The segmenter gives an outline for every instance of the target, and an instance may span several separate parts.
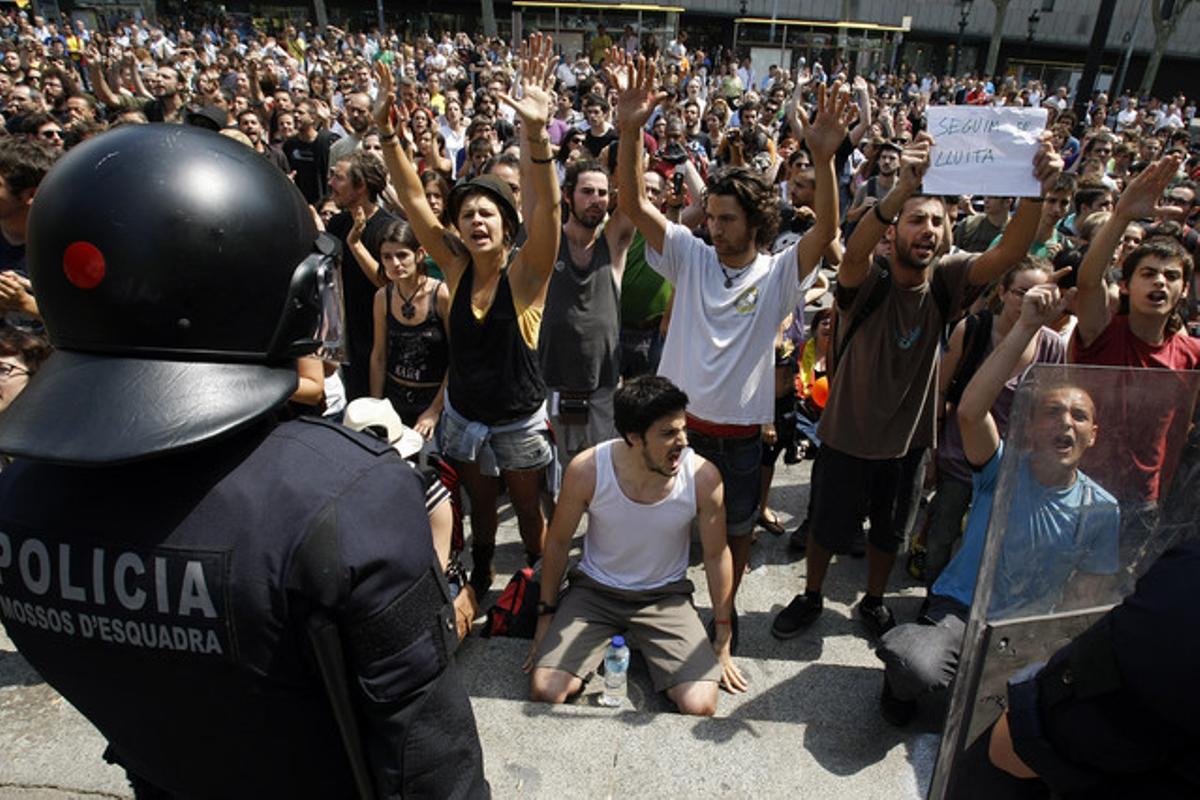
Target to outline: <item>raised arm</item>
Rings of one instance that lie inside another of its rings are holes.
[[[1060,316],[1074,293],[1074,288],[1062,294],[1054,282],[1068,272],[1068,268],[1052,274],[1050,282],[1029,289],[1023,299],[1020,318],[1014,327],[981,365],[964,390],[957,412],[966,457],[971,464],[977,467],[983,466],[992,458],[1000,444],[1000,434],[990,411],[1005,384],[1011,376],[1030,341],[1044,325],[1054,321]]]
[[[633,223],[654,250],[662,253],[667,227],[667,219],[646,197],[642,167],[644,147],[642,129],[656,107],[666,95],[655,91],[656,71],[654,63],[647,63],[644,56],[638,56],[635,63],[621,52],[614,63],[611,55],[607,68],[614,85],[619,88],[618,119],[620,133],[618,152],[618,173],[621,190],[618,197],[619,208]]]
[[[1173,156],[1159,160],[1144,170],[1128,184],[1110,218],[1095,234],[1080,266],[1077,282],[1078,292],[1077,315],[1078,319],[1077,334],[1080,344],[1086,346],[1095,341],[1110,321],[1110,315],[1104,277],[1113,253],[1129,223],[1142,219],[1155,217],[1160,209],[1160,200],[1168,183],[1177,172],[1180,162],[1178,157]]]
[[[872,118],[869,90],[865,80],[861,75],[856,77],[853,82],[854,96],[858,111],[858,122],[848,134],[852,145],[857,146],[871,126]]]
[[[444,273],[451,285],[456,285],[466,266],[469,255],[457,232],[442,224],[429,205],[422,184],[414,166],[400,145],[397,126],[401,121],[395,105],[395,95],[392,76],[386,64],[376,62],[376,76],[379,87],[374,110],[374,115],[383,147],[384,160],[401,206],[421,245]]]
[[[561,233],[561,195],[547,126],[553,110],[550,89],[553,84],[553,57],[551,37],[535,33],[522,46],[519,68],[522,97],[518,99],[503,93],[497,94],[500,100],[513,108],[521,120],[520,175],[524,188],[523,199],[532,197],[530,215],[525,218],[527,239],[510,269],[510,281],[516,300],[525,306],[543,306],[549,281],[557,258]]]
[[[93,92],[98,100],[109,109],[119,106],[121,102],[121,97],[112,90],[104,74],[104,66],[103,59],[98,48],[93,45],[86,50],[86,66]]]
[[[699,227],[705,220],[705,183],[690,158],[683,163],[685,178],[685,185],[690,196],[690,202],[679,214],[679,223],[690,230]]]
[[[856,288],[864,282],[868,274],[874,249],[884,234],[888,225],[885,220],[896,220],[902,209],[905,201],[917,191],[930,163],[930,147],[933,139],[926,134],[920,134],[912,144],[904,149],[901,155],[901,165],[896,182],[886,196],[877,202],[871,212],[862,216],[848,242],[838,272],[839,287]]]
[[[797,260],[798,280],[802,280],[814,269],[829,246],[837,237],[839,228],[838,195],[834,163],[836,153],[847,134],[847,128],[856,110],[849,100],[848,94],[841,91],[841,83],[837,82],[829,91],[823,84],[818,86],[816,115],[810,123],[803,108],[797,107],[795,111],[804,132],[804,138],[812,157],[815,179],[814,224],[802,237],[797,247]]]
[[[347,244],[355,260],[366,277],[377,289],[386,285],[387,281],[379,265],[362,240],[362,233],[364,232],[367,221],[364,210],[360,207],[356,207],[352,213],[353,221],[352,227],[347,236]]]
[[[1005,227],[999,243],[976,258],[972,263],[968,278],[973,285],[984,285],[998,279],[1027,254],[1037,232],[1042,210],[1041,199],[1033,200],[1027,198],[1020,201],[1017,210],[1009,224]],[[1041,186],[1043,196],[1053,190],[1063,166],[1062,158],[1050,145],[1048,138],[1044,136],[1033,162],[1034,174]]]

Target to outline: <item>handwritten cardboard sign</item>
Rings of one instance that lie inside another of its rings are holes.
[[[922,191],[928,194],[1020,197],[1041,195],[1041,187],[1033,175],[1033,160],[1039,145],[1039,137],[1047,122],[1047,110],[1039,108],[968,106],[932,106],[927,109],[928,132],[934,137],[930,167],[923,180]]]

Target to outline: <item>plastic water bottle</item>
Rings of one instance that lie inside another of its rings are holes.
[[[627,694],[627,675],[630,659],[630,652],[622,635],[613,637],[604,659],[605,668],[604,687],[599,703],[604,706],[613,707],[619,707],[623,702]]]

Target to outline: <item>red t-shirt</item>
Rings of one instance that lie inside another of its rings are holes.
[[[1094,342],[1085,346],[1079,341],[1078,328],[1072,338],[1070,358],[1073,363],[1109,366],[1187,370],[1200,368],[1200,339],[1194,338],[1183,332],[1179,332],[1169,337],[1160,345],[1152,345],[1134,335],[1129,327],[1129,317],[1124,314],[1115,315]]]
[[[1096,445],[1089,457],[1089,473],[1122,502],[1150,502],[1158,500],[1162,491],[1168,488],[1179,452],[1186,438],[1191,400],[1184,384],[1159,385],[1149,388],[1146,379],[1131,373],[1105,398],[1096,398],[1099,433]],[[1072,363],[1091,365],[1184,371],[1200,368],[1200,340],[1179,331],[1159,345],[1152,345],[1137,337],[1130,329],[1128,315],[1115,315],[1095,341],[1086,346],[1081,343],[1077,329],[1071,340],[1070,359]]]

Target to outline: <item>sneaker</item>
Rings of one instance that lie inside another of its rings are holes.
[[[880,712],[884,719],[889,723],[897,727],[907,726],[913,719],[918,711],[917,702],[913,700],[903,700],[895,696],[885,675],[880,698]]]
[[[879,638],[896,625],[893,614],[887,606],[882,604],[872,607],[867,607],[860,601],[857,607],[857,614],[874,638]]]
[[[804,632],[820,615],[823,609],[823,599],[813,599],[805,594],[797,594],[785,609],[779,612],[773,621],[771,631],[776,638],[783,639],[790,639]]]

